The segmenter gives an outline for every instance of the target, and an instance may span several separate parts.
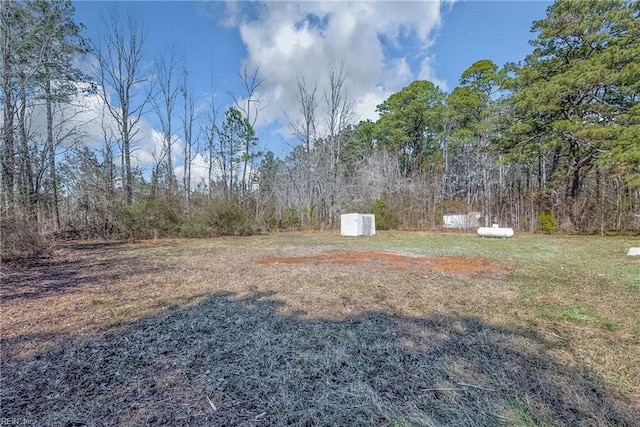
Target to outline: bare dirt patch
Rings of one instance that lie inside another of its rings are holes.
[[[316,255],[288,257],[265,257],[255,260],[259,264],[279,264],[332,263],[342,265],[369,264],[383,265],[403,269],[425,269],[440,272],[447,272],[462,276],[470,276],[480,273],[500,273],[505,272],[505,266],[491,263],[488,259],[480,257],[463,257],[459,256],[437,257],[420,256],[383,251],[362,251],[330,250]]]

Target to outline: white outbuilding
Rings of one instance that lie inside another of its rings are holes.
[[[375,229],[375,215],[370,213],[350,213],[341,215],[341,235],[346,236],[371,236],[376,234]]]
[[[480,222],[482,215],[480,212],[471,212],[467,213],[448,213],[443,215],[443,224],[444,228],[451,229],[472,229],[476,228],[480,226]]]

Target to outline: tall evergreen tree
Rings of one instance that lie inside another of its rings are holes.
[[[240,190],[241,180],[241,176],[238,176],[240,164],[244,159],[244,148],[247,141],[255,141],[255,133],[250,123],[236,107],[230,107],[226,110],[219,137],[219,148],[217,154],[224,187],[224,193],[225,197],[229,197]]]
[[[57,227],[60,228],[60,223],[58,181],[56,169],[56,151],[57,141],[54,141],[54,105],[70,102],[70,97],[78,92],[77,82],[85,79],[84,75],[74,64],[78,55],[86,52],[85,42],[81,35],[82,28],[74,22],[74,16],[75,10],[70,0],[39,0],[27,3],[33,17],[38,22],[34,36],[42,54],[42,61],[36,73],[35,79],[42,90],[46,109],[46,148],[51,192],[54,215]]]
[[[445,94],[430,81],[415,81],[399,92],[392,95],[376,108],[381,115],[377,123],[378,143],[397,154],[403,161],[402,169],[405,176],[422,167],[424,162],[435,164],[440,163],[441,146],[440,141],[443,130],[443,118]]]
[[[6,125],[3,130],[3,184],[8,197],[11,193],[17,171],[20,193],[24,195],[22,201],[28,211],[34,211],[38,193],[42,191],[39,177],[44,172],[36,171],[35,157],[45,159],[48,182],[48,189],[57,226],[61,227],[58,205],[58,184],[56,158],[56,149],[59,143],[54,133],[54,127],[61,125],[62,116],[54,115],[54,108],[71,102],[71,96],[78,93],[78,82],[84,78],[75,63],[79,55],[87,50],[81,34],[82,27],[74,22],[74,8],[69,0],[36,0],[23,2],[2,2],[2,59],[3,118]],[[37,100],[43,100],[46,114],[46,134],[44,146],[36,145],[28,127],[34,113]],[[20,144],[15,145],[16,137]]]
[[[640,144],[638,140],[640,85],[640,3],[620,0],[597,1],[559,0],[547,9],[547,18],[534,22],[532,30],[540,32],[532,44],[535,49],[518,71],[514,83],[513,103],[516,109],[517,119],[511,129],[511,144],[507,147],[510,152],[549,153],[549,174],[555,178],[555,189],[563,189],[566,200],[570,201],[579,195],[585,179],[596,167],[614,168],[632,182],[637,182],[639,176]]]

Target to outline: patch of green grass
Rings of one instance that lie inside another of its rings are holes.
[[[604,329],[611,331],[616,331],[620,329],[620,326],[612,322],[602,322],[601,325]]]
[[[550,321],[558,320],[559,316],[558,315],[558,311],[559,311],[558,307],[554,305],[547,304],[542,306],[538,307],[534,310],[536,317],[547,320],[552,320]]]
[[[628,289],[634,291],[640,291],[640,264],[638,265],[626,268],[621,268],[617,273],[621,278],[625,284]]]
[[[602,321],[598,315],[581,306],[575,307],[570,307],[564,310],[562,314],[562,319],[570,322],[579,323],[589,323],[600,324]]]
[[[530,413],[527,405],[520,401],[514,400],[507,407],[506,411],[508,415],[507,419],[508,419],[507,425],[515,427],[551,427],[551,424],[544,422],[539,422],[534,419]]]
[[[579,324],[590,324],[597,325],[609,331],[615,331],[621,328],[615,323],[603,320],[598,314],[582,306],[575,306],[567,307],[551,304],[545,304],[536,309],[536,315],[540,318],[553,321],[564,321]]]

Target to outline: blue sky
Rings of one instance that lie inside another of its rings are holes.
[[[298,78],[317,85],[320,94],[326,86],[327,66],[330,62],[343,64],[347,77],[345,88],[352,99],[358,119],[376,119],[375,106],[414,80],[427,78],[449,92],[455,87],[462,72],[477,60],[490,59],[500,66],[508,62],[522,61],[531,50],[528,41],[536,37],[530,31],[532,21],[544,18],[549,1],[428,1],[287,2],[122,1],[112,2],[116,7],[135,12],[145,27],[147,36],[145,48],[149,67],[157,56],[174,46],[186,64],[194,91],[204,99],[215,89],[217,102],[221,105],[231,105],[230,93],[243,97],[238,73],[246,66],[249,70],[259,69],[264,82],[259,91],[262,109],[257,122],[261,148],[282,155],[292,146],[287,133],[287,118],[295,120],[297,108],[295,93]],[[109,2],[75,1],[76,20],[86,26],[85,36],[97,41],[101,18]],[[153,117],[148,117],[149,128],[153,128]]]

